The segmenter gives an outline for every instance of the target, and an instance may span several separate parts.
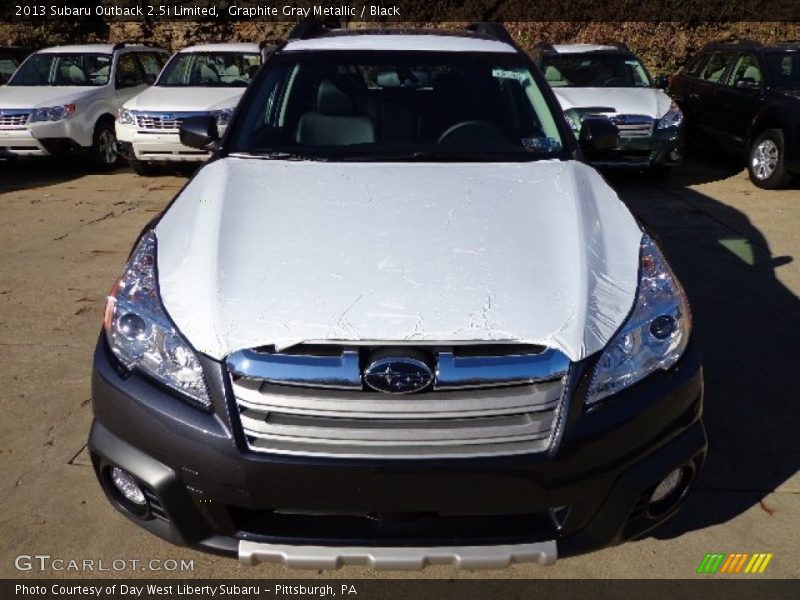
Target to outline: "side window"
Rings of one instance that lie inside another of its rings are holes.
[[[158,75],[163,65],[163,63],[158,60],[158,55],[151,53],[141,53],[137,55],[145,75],[145,79],[153,82]]]
[[[709,54],[701,54],[689,60],[685,68],[684,72],[687,76],[696,77],[698,76],[709,57]]]
[[[742,54],[737,60],[731,75],[728,80],[728,85],[739,87],[749,87],[754,88],[761,85],[762,79],[762,74],[756,56],[752,54]]]
[[[715,52],[704,67],[699,75],[701,79],[711,82],[717,83],[721,82],[727,68],[734,58],[733,52]]]
[[[133,87],[140,85],[144,83],[142,75],[135,56],[132,52],[119,55],[118,61],[115,82],[118,89]]]

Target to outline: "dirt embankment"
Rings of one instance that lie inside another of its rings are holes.
[[[507,22],[506,26],[521,47],[529,51],[538,42],[544,41],[549,43],[618,41],[624,43],[641,56],[654,74],[674,73],[686,60],[708,42],[723,39],[753,39],[764,42],[800,40],[800,23],[710,22],[695,24],[680,22]],[[35,24],[0,24],[0,43],[15,43],[35,48],[63,43],[82,43],[94,41],[116,41],[130,40],[143,41],[172,50],[194,43],[210,41],[256,41],[282,39],[294,24],[289,22],[161,22],[155,23],[107,22],[99,18],[89,18],[76,22],[58,22]],[[462,27],[463,23],[415,23],[407,25],[452,29]],[[369,27],[377,24],[357,23],[354,27]]]

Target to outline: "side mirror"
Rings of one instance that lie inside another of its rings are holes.
[[[213,151],[218,148],[220,139],[216,119],[210,116],[193,116],[185,119],[181,125],[179,131],[179,138],[182,144],[189,147],[209,151]]]
[[[614,149],[619,145],[619,133],[617,128],[608,118],[588,116],[583,119],[579,135],[579,142],[581,147],[584,151],[589,153]]]
[[[745,90],[757,90],[760,88],[760,84],[753,78],[749,77],[743,77],[736,81],[735,86],[736,89]]]
[[[654,84],[657,89],[666,90],[669,86],[669,77],[666,75],[660,75],[654,79]]]

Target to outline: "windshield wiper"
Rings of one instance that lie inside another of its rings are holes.
[[[247,152],[233,152],[229,156],[244,158],[250,158],[266,160],[308,161],[325,161],[329,158],[320,155],[306,154],[282,151],[251,151]]]

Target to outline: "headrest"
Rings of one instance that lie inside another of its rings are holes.
[[[341,81],[335,82],[329,79],[324,79],[320,81],[317,93],[317,111],[323,115],[332,116],[351,116],[355,114],[355,103],[354,98],[344,91]]]

